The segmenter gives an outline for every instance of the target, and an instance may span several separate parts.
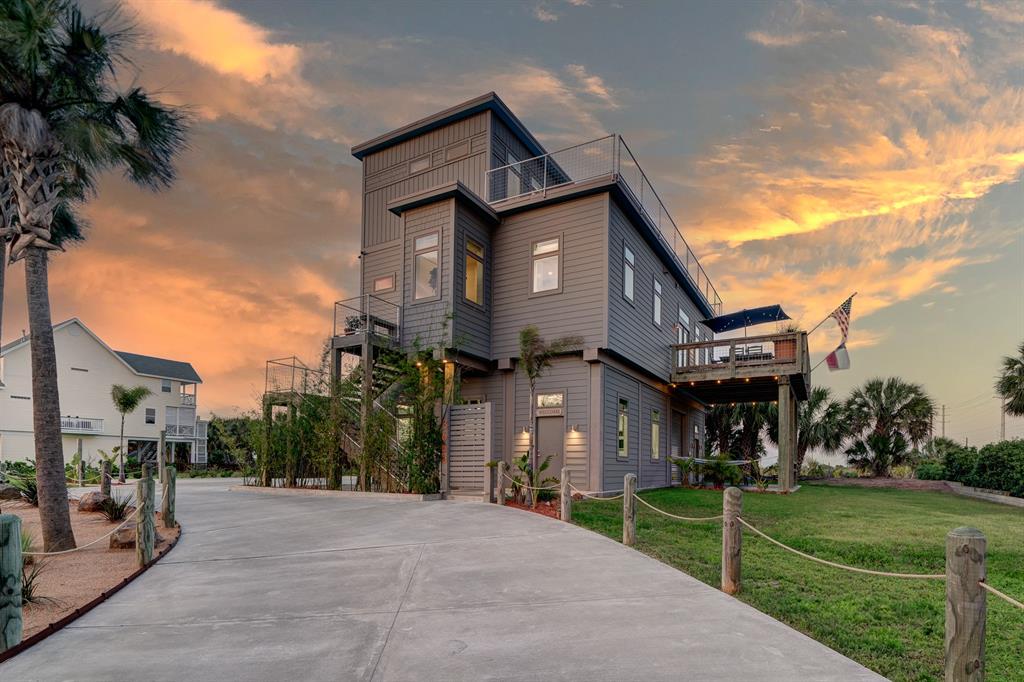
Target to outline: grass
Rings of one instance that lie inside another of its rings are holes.
[[[743,518],[775,539],[815,556],[859,567],[907,573],[945,573],[945,535],[957,526],[975,526],[986,534],[988,583],[1019,600],[1024,594],[1024,510],[933,492],[849,488],[808,485],[792,496],[745,493]],[[874,577],[828,568],[789,553],[746,531],[743,538],[742,591],[737,597],[892,680],[934,680],[943,678],[945,582]],[[638,504],[637,549],[675,567],[716,588],[720,586],[721,523],[686,523],[669,519]],[[1024,649],[1024,612],[990,595],[988,602],[986,665],[989,680],[1024,680],[1021,653]],[[722,492],[706,490],[666,489],[643,493],[642,497],[652,504],[675,514],[698,516],[721,514]],[[573,519],[577,524],[621,541],[622,502],[586,501],[574,504]]]

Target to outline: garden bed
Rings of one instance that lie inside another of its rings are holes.
[[[34,563],[41,567],[37,575],[35,591],[44,599],[43,603],[29,604],[24,607],[23,641],[88,605],[102,595],[117,587],[138,570],[135,549],[110,549],[105,539],[90,547],[67,554],[49,557],[34,557]],[[69,503],[73,531],[78,545],[82,546],[108,533],[122,522],[108,522],[100,512],[78,512],[78,502],[72,499]],[[22,502],[5,502],[2,513],[15,515],[21,518],[22,530],[30,532],[33,539],[33,551],[41,551],[42,540],[38,508]],[[160,556],[176,542],[181,528],[167,529],[162,526],[157,512],[157,542],[154,548],[154,556]]]
[[[545,516],[556,519],[560,519],[560,509],[558,501],[548,502],[542,502],[538,503],[537,507],[533,508],[527,505],[516,502],[510,500],[506,500],[505,506],[539,514]]]

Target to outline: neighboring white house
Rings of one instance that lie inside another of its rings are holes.
[[[76,317],[54,326],[64,458],[69,462],[81,446],[86,462],[95,463],[99,460],[98,450],[109,452],[119,444],[120,416],[111,399],[111,387],[115,384],[148,387],[152,393],[134,412],[126,416],[124,433],[127,453],[145,461],[155,461],[160,430],[165,429],[168,442],[186,444],[191,463],[206,465],[206,422],[197,419],[197,385],[203,382],[190,363],[113,350]],[[25,336],[0,348],[0,460],[34,460],[34,447],[30,347],[29,338]]]

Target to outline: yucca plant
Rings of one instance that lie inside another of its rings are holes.
[[[33,604],[39,605],[56,603],[55,599],[41,595],[38,591],[38,578],[47,564],[41,562],[31,565],[30,569],[28,565],[23,565],[22,574],[22,606]]]
[[[133,495],[129,495],[123,498],[110,497],[102,502],[100,506],[100,511],[109,522],[118,522],[123,520],[129,515],[129,510],[133,508],[134,504],[134,499]]]

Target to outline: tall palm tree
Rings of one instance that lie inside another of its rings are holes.
[[[124,427],[126,415],[135,411],[144,399],[152,395],[152,391],[144,386],[126,387],[120,384],[116,384],[111,387],[111,397],[115,407],[121,416],[119,459],[119,481],[123,483],[126,479],[124,452]],[[158,457],[163,457],[163,453],[158,453]]]
[[[870,466],[877,475],[888,475],[890,466],[903,463],[910,451],[907,445],[917,448],[927,439],[935,409],[934,404],[920,385],[907,382],[897,377],[885,379],[876,378],[853,390],[845,404],[845,416],[853,441],[847,451],[851,462],[865,463],[865,458],[879,460]]]
[[[736,444],[738,435],[737,414],[735,408],[728,405],[716,405],[706,412],[705,421],[705,453],[697,453],[698,457],[705,454],[709,455],[717,453],[731,453]]]
[[[0,4],[0,147],[4,155],[3,184],[13,189],[17,224],[9,249],[10,260],[25,259],[33,383],[33,417],[42,532],[45,552],[75,547],[66,500],[56,367],[48,289],[48,253],[61,250],[61,233],[55,218],[92,194],[95,173],[121,167],[130,181],[156,189],[170,184],[174,178],[173,158],[184,145],[184,119],[180,112],[162,105],[137,86],[121,93],[115,91],[115,72],[133,35],[129,27],[116,27],[117,11],[86,19],[71,0],[3,0]]]
[[[1024,416],[1024,341],[1019,346],[1017,356],[1003,356],[1001,373],[995,384],[995,389],[1005,402],[1005,413],[1016,416]]]
[[[799,402],[797,406],[797,440],[794,467],[796,472],[800,471],[807,452],[811,450],[820,450],[829,453],[839,450],[847,434],[842,402],[832,399],[831,389],[818,385],[812,389],[807,401]],[[771,404],[768,410],[766,434],[771,443],[778,445],[778,408],[776,404]]]
[[[763,448],[761,437],[767,426],[771,416],[771,405],[767,403],[743,403],[735,407],[735,419],[739,427],[739,432],[737,436],[737,446],[738,454],[745,460],[749,462],[756,462],[763,455]]]

